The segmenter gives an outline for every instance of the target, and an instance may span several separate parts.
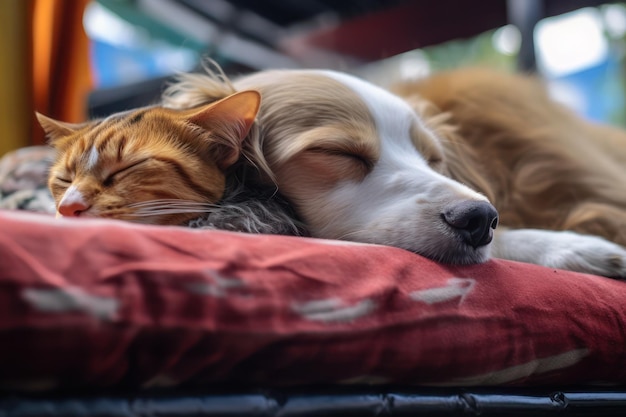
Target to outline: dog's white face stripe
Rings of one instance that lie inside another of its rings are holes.
[[[422,129],[426,129],[422,121],[416,116],[414,112],[406,102],[381,88],[357,78],[347,74],[330,71],[323,71],[324,74],[342,83],[352,89],[361,97],[369,109],[375,121],[378,132],[380,136],[382,145],[394,144],[399,147],[406,149],[414,149],[409,135],[412,123],[418,123]],[[426,161],[420,156],[421,160]]]
[[[417,124],[424,135],[431,135],[431,140],[437,140],[409,105],[405,101],[381,88],[346,74],[329,71],[324,71],[327,75],[347,85],[360,95],[370,110],[374,118],[381,145],[381,159],[374,171],[381,171],[381,175],[373,175],[369,177],[378,177],[388,179],[390,183],[399,182],[389,177],[404,176],[404,182],[416,181],[421,183],[435,182],[442,186],[451,187],[468,199],[487,200],[484,196],[459,183],[432,170],[425,159],[413,145],[410,132],[413,124]]]

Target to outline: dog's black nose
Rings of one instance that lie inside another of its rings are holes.
[[[460,234],[465,242],[475,248],[489,244],[493,237],[493,229],[495,229],[498,223],[498,214],[496,210],[490,203],[479,201],[464,201],[462,202],[449,205],[445,208],[442,214],[443,220]]]

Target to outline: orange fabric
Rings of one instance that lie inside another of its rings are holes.
[[[92,85],[89,64],[89,42],[83,27],[83,12],[90,0],[32,0],[32,33],[33,97],[35,110],[53,118],[71,122],[79,122],[86,118],[86,97]],[[40,144],[44,142],[44,135],[34,116],[33,143]]]
[[[31,100],[30,53],[29,49],[30,41],[30,25],[29,2],[21,0],[0,0],[0,93],[0,146],[0,156],[10,151],[30,144],[32,104]]]

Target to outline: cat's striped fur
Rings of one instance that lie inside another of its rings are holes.
[[[40,122],[48,134],[52,146],[58,151],[56,160],[50,170],[49,187],[54,197],[59,215],[67,217],[94,217],[113,218],[153,224],[183,224],[204,214],[223,198],[227,184],[226,177],[240,157],[242,143],[259,109],[260,95],[253,91],[244,91],[214,103],[189,110],[179,111],[157,107],[150,107],[117,114],[104,119],[77,125],[59,122],[38,114]]]

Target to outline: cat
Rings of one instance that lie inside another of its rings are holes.
[[[64,217],[95,217],[125,220],[139,223],[225,229],[245,232],[305,235],[304,229],[281,198],[272,187],[249,187],[244,181],[251,164],[239,163],[242,153],[242,144],[254,121],[260,106],[260,94],[251,90],[236,93],[216,102],[186,110],[174,110],[156,106],[143,108],[115,114],[104,119],[75,124],[57,121],[38,113],[37,117],[57,155],[50,169],[48,186],[56,204],[57,215]]]

